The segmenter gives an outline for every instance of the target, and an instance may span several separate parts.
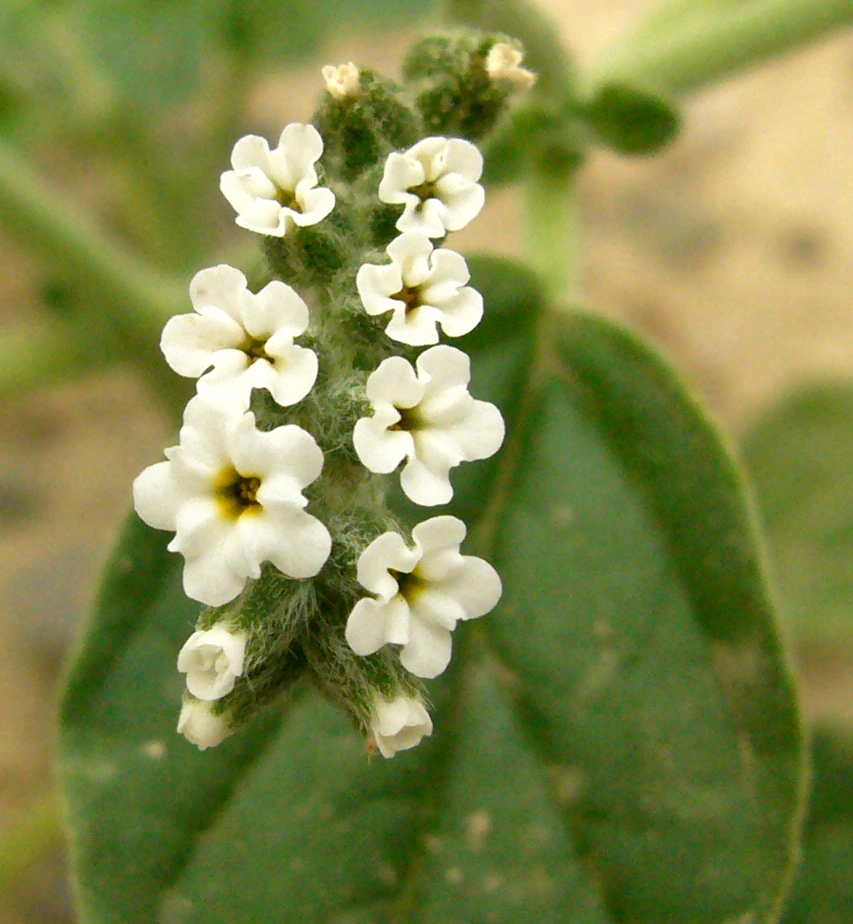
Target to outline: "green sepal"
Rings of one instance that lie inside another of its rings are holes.
[[[674,103],[659,93],[646,90],[625,82],[613,81],[599,86],[592,98],[583,107],[583,113],[596,138],[599,142],[623,155],[645,155],[657,152],[676,139],[681,127],[681,117],[678,109]]]
[[[423,126],[418,112],[404,99],[401,88],[395,83],[369,68],[359,66],[359,90],[355,96],[337,100],[325,91],[313,120],[324,141],[324,161],[330,176],[348,183],[352,182],[368,168],[384,161],[392,150],[410,147],[424,135]]]
[[[414,92],[417,106],[421,113],[427,134],[460,137],[478,141],[494,129],[513,93],[513,88],[500,81],[491,80],[485,68],[486,57],[492,46],[500,42],[518,47],[519,43],[504,34],[481,34],[471,30],[429,36],[412,47],[403,63],[403,73],[407,86]]]

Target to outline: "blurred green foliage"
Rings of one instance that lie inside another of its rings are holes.
[[[812,746],[813,779],[811,800],[803,838],[803,855],[782,924],[849,924],[853,907],[853,876],[850,871],[853,854],[853,737],[848,729],[821,727],[815,731]]]
[[[772,569],[780,590],[780,610],[801,642],[826,645],[853,644],[853,382],[839,381],[806,386],[784,397],[761,416],[743,438],[743,452],[766,528]]]
[[[0,131],[41,162],[49,175],[83,170],[98,181],[92,197],[117,231],[137,250],[163,268],[184,274],[222,244],[226,214],[215,191],[218,174],[227,166],[233,141],[246,130],[245,107],[248,91],[262,74],[307,62],[331,35],[345,30],[413,28],[433,11],[434,3],[411,0],[369,0],[355,5],[339,0],[178,0],[164,3],[142,0],[5,0],[0,6]]]

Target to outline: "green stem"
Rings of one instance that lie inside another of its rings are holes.
[[[148,356],[156,343],[164,321],[178,310],[184,301],[184,288],[170,279],[161,276],[109,237],[64,194],[50,187],[22,156],[6,143],[0,141],[0,216],[16,235],[83,289],[98,294],[89,306],[81,302],[80,312],[99,315],[91,326],[92,331],[100,331],[105,320],[124,347]],[[106,318],[101,317],[104,304],[110,305],[112,309]]]
[[[52,846],[60,841],[62,832],[61,815],[55,796],[51,793],[40,797],[27,810],[22,820],[4,832],[0,844],[0,895],[16,883],[32,864],[45,854]]]
[[[853,0],[755,0],[751,2],[728,6],[696,3],[700,12],[692,16],[685,15],[680,26],[669,29],[640,30],[638,34],[627,37],[611,50],[592,68],[592,84],[620,78],[678,93],[687,93],[718,81],[732,74],[815,40],[853,22]],[[654,15],[665,23],[666,8]]]
[[[525,242],[527,259],[542,281],[548,302],[557,305],[567,305],[577,300],[580,281],[580,241],[578,207],[574,171],[560,173],[539,172],[529,177],[525,186],[526,210],[526,226]]]

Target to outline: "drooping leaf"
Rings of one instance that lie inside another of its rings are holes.
[[[789,395],[765,413],[750,429],[743,441],[745,459],[755,485],[755,489],[768,534],[771,563],[779,584],[781,609],[800,641],[833,645],[843,642],[853,643],[853,455],[853,386],[845,382],[807,386]]]
[[[472,341],[475,396],[501,404],[509,422],[509,440],[495,466],[473,464],[454,473],[458,510],[481,521],[471,545],[498,562],[506,592],[497,612],[457,630],[452,670],[431,685],[435,735],[392,761],[370,760],[342,715],[304,690],[285,708],[202,755],[172,732],[181,684],[173,658],[191,627],[192,607],[180,598],[178,561],[162,551],[166,540],[133,523],[108,573],[97,614],[72,673],[63,709],[62,753],[84,922],[232,922],[236,920],[337,924],[531,922],[562,924],[717,924],[724,920],[770,921],[787,873],[798,814],[800,756],[797,715],[736,473],[714,431],[668,369],[643,346],[602,320],[580,317],[559,327],[560,349],[538,357],[531,340],[542,324],[541,300],[528,273],[494,260],[473,265],[490,314]]]

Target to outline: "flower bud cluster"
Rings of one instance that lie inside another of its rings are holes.
[[[498,603],[501,579],[487,561],[460,553],[466,524],[445,513],[405,528],[386,504],[390,475],[414,504],[433,508],[452,500],[451,469],[495,454],[504,439],[504,422],[497,407],[469,395],[470,360],[462,350],[439,341],[469,333],[485,311],[462,256],[442,245],[448,233],[465,227],[483,208],[482,156],[469,139],[427,133],[434,120],[419,106],[430,72],[421,59],[415,82],[404,88],[352,63],[322,69],[327,90],[312,124],[288,124],[274,149],[257,135],[238,140],[220,186],[240,226],[262,236],[273,279],[253,293],[241,271],[224,264],[200,271],[189,286],[193,312],[168,321],[160,343],[168,364],[179,374],[197,379],[196,393],[185,409],[179,441],[134,481],[135,510],[148,525],[175,532],[168,548],[184,556],[183,582],[186,595],[206,605],[177,660],[187,682],[178,730],[202,749],[217,744],[303,675],[346,711],[386,758],[433,732],[422,681],[444,672],[451,658],[451,633],[459,621],[483,616]],[[456,55],[453,87],[483,85],[492,104],[530,82],[518,76],[520,52],[497,37],[467,36],[456,43],[477,53]],[[435,89],[448,84],[447,67],[436,65]],[[499,113],[484,106],[485,133]]]

